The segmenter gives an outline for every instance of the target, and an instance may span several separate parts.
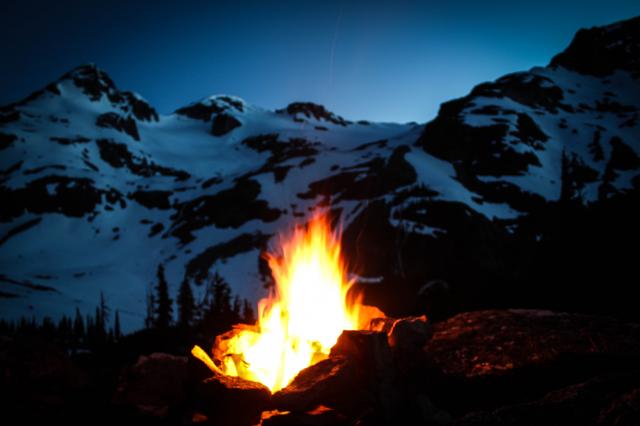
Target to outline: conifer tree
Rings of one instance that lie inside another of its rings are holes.
[[[157,300],[155,315],[156,313],[155,322],[155,326],[160,329],[166,329],[171,325],[173,314],[173,300],[169,297],[168,286],[165,276],[163,265],[159,265],[157,273],[158,282],[156,288],[156,302]]]
[[[119,312],[120,311],[116,310],[115,315],[113,332],[115,340],[118,341],[121,337],[121,328],[120,321]]]
[[[146,305],[145,328],[149,329],[155,326],[156,321],[156,317],[155,313],[156,309],[156,304],[155,297],[153,293],[152,288],[147,288]]]
[[[256,321],[254,311],[251,305],[248,301],[249,300],[244,299],[243,303],[242,318],[242,322],[246,324],[254,324]]]
[[[76,307],[76,311],[73,326],[73,339],[75,344],[78,345],[82,344],[85,336],[85,328],[83,318],[80,312],[79,308]]]
[[[184,279],[179,290],[177,298],[178,312],[178,325],[183,328],[187,328],[191,326],[194,320],[195,308],[195,304],[192,290],[188,280]]]

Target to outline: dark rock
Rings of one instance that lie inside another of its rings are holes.
[[[230,132],[241,125],[242,123],[234,117],[225,113],[217,114],[213,121],[211,131],[214,136],[221,136],[226,134]]]
[[[98,146],[101,159],[115,168],[127,167],[132,173],[140,176],[147,177],[153,176],[157,174],[174,177],[178,181],[186,180],[191,176],[185,171],[158,165],[144,157],[139,157],[132,154],[129,150],[126,144],[116,142],[109,139],[98,139],[96,142]]]
[[[254,172],[248,174],[243,177],[247,178],[264,173],[273,173],[276,182],[280,182],[285,179],[288,172],[292,166],[282,166],[281,163],[293,158],[302,157],[306,157],[303,163],[310,161],[315,161],[313,156],[319,154],[315,144],[300,138],[291,138],[287,141],[282,141],[278,139],[279,134],[273,133],[249,137],[242,141],[242,144],[258,152],[269,152],[270,156],[264,164]]]
[[[237,377],[228,376],[213,372],[210,377],[199,383],[196,388],[194,404],[197,410],[201,412],[216,424],[246,426],[257,424],[263,411],[270,407],[271,391],[264,385]]]
[[[180,357],[162,353],[154,353],[147,356],[141,356],[135,364],[126,368],[120,375],[118,385],[112,399],[113,403],[118,406],[135,410],[140,414],[156,417],[167,418],[172,412],[182,408],[186,398],[186,385],[188,378],[188,361],[186,357]]]
[[[161,223],[155,223],[151,228],[149,232],[148,237],[152,237],[158,234],[164,230],[164,225]]]
[[[582,383],[548,393],[543,398],[530,402],[502,407],[491,412],[478,412],[470,414],[452,423],[457,426],[469,426],[494,425],[498,426],[519,425],[581,424],[586,425],[640,425],[640,372],[630,373],[598,377]]]
[[[81,88],[86,95],[93,101],[99,101],[103,95],[107,95],[116,91],[116,87],[114,83],[107,73],[100,69],[94,64],[88,64],[77,67],[61,77],[61,80],[67,79],[71,79],[77,87]]]
[[[69,145],[82,144],[90,142],[90,139],[82,136],[78,136],[74,138],[58,137],[50,137],[50,140],[58,143],[62,145]]]
[[[325,121],[342,126],[346,126],[352,123],[343,118],[325,109],[325,107],[321,105],[309,102],[295,102],[288,105],[285,109],[277,110],[276,113],[286,113],[295,117],[300,114],[308,118],[312,118]]]
[[[129,109],[137,119],[141,121],[158,121],[159,117],[157,111],[152,107],[145,101],[138,96],[131,92],[123,92],[121,93],[123,100],[127,106],[122,109],[129,112]]]
[[[512,134],[517,137],[523,142],[537,150],[543,150],[544,146],[541,142],[546,142],[549,138],[539,127],[529,115],[521,113],[517,115],[517,131]]]
[[[148,208],[155,208],[163,210],[169,209],[171,206],[169,197],[173,194],[171,191],[159,191],[161,190],[147,191],[139,190],[135,192],[128,195],[129,198],[135,200],[140,204]]]
[[[539,398],[547,392],[609,372],[624,371],[634,367],[640,348],[640,326],[607,318],[530,310],[508,310],[504,311],[480,311],[461,314],[433,326],[433,336],[424,347],[426,367],[432,370],[427,374],[430,390],[429,395],[437,405],[458,413],[489,408]]]
[[[195,103],[186,107],[181,108],[176,110],[176,114],[183,115],[196,120],[200,120],[206,122],[210,120],[212,115],[220,113],[225,110],[214,102],[211,102],[206,104],[202,103]]]
[[[103,195],[105,201],[112,204],[117,203],[122,204],[124,197],[115,189],[104,190],[95,188],[93,180],[82,178],[74,178],[52,175],[36,179],[28,183],[25,187],[14,189],[0,186],[0,197],[4,204],[0,217],[0,221],[7,221],[22,214],[26,211],[38,214],[49,212],[61,213],[67,216],[81,217],[94,211],[97,205],[103,201]]]
[[[306,412],[320,405],[324,405],[350,415],[356,415],[373,402],[373,396],[370,390],[362,382],[363,378],[356,361],[348,358],[334,356],[319,362],[299,372],[298,374],[288,386],[274,394],[272,398],[273,406],[281,411]]]
[[[426,316],[410,317],[395,320],[392,326],[388,333],[388,340],[394,356],[395,367],[399,374],[408,374],[423,358],[422,348],[431,337],[432,330],[432,326],[428,324]]]
[[[347,417],[330,408],[324,406],[320,406],[313,410],[305,412],[281,412],[276,410],[263,413],[260,426],[342,426],[351,425],[352,421]]]
[[[392,353],[389,346],[387,335],[381,332],[345,330],[341,335],[336,344],[332,347],[330,357],[345,357],[356,364],[360,385],[369,392],[372,398],[372,403],[379,415],[387,421],[392,419],[398,409],[399,395],[394,386],[397,374]],[[396,331],[394,337],[396,345],[408,342],[399,342],[399,338],[403,331]],[[402,324],[399,328],[405,328]]]
[[[184,245],[193,239],[192,231],[212,224],[221,228],[237,228],[248,221],[254,219],[270,222],[275,220],[281,215],[279,210],[270,208],[267,202],[258,198],[261,191],[261,186],[257,181],[249,179],[243,179],[237,181],[234,187],[221,191],[216,194],[202,196],[176,205],[176,214],[172,216],[174,223],[171,233],[180,239]]]
[[[229,258],[241,253],[256,249],[263,249],[271,236],[257,232],[253,234],[244,233],[228,241],[207,248],[189,261],[186,265],[185,272],[185,276],[200,284],[204,283],[209,277],[209,272],[215,262]]]
[[[409,147],[403,145],[396,148],[388,159],[377,157],[365,163],[355,165],[329,177],[310,183],[308,191],[297,196],[304,199],[314,198],[321,195],[334,198],[335,202],[343,200],[361,200],[374,198],[392,192],[401,187],[410,185],[416,181],[417,175],[412,165],[404,159],[405,154],[409,151]]]
[[[120,132],[123,132],[127,134],[137,141],[141,140],[139,134],[135,120],[130,116],[125,117],[113,112],[108,112],[98,116],[96,120],[96,125],[99,127],[108,128],[112,128]]]
[[[585,74],[600,76],[608,75],[616,70],[626,70],[634,72],[637,77],[640,70],[640,16],[624,21],[618,22],[608,26],[580,30],[566,49],[552,59],[550,65],[554,67],[559,66]]]

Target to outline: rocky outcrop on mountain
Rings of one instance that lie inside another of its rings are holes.
[[[582,29],[578,31],[568,48],[553,58],[550,64],[554,67],[563,67],[584,74],[588,74],[603,77],[620,70],[629,71],[634,78],[640,78],[640,16],[635,18],[617,23],[604,27],[596,27],[588,29]]]
[[[318,121],[326,121],[326,122],[342,126],[346,126],[352,123],[343,118],[327,110],[324,106],[309,102],[295,102],[288,105],[285,109],[278,110],[275,112],[282,114],[287,114],[293,116],[294,120],[302,122],[306,119],[314,119]]]

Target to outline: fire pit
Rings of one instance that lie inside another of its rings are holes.
[[[284,388],[301,370],[327,358],[332,348],[344,330],[367,330],[372,318],[384,318],[384,314],[375,307],[363,305],[361,295],[354,295],[349,292],[353,282],[347,279],[345,264],[341,256],[340,237],[339,232],[331,231],[327,215],[316,213],[306,227],[298,226],[288,235],[280,235],[278,250],[266,255],[275,280],[275,286],[268,296],[258,303],[258,322],[254,325],[239,324],[229,332],[217,337],[212,353],[212,361],[201,348],[194,348],[192,354],[202,360],[215,372],[261,383],[274,392]]]
[[[208,367],[213,375],[203,383],[203,393],[208,395],[206,400],[217,400],[216,417],[220,419],[220,410],[243,405],[246,416],[238,424],[261,420],[266,424],[287,414],[333,416],[333,408],[339,408],[335,416],[356,415],[373,404],[392,405],[393,393],[390,389],[394,369],[388,337],[392,335],[394,320],[387,318],[379,309],[362,303],[362,295],[351,292],[353,281],[348,279],[345,263],[341,256],[340,233],[331,229],[327,215],[315,214],[306,226],[297,226],[288,234],[279,236],[277,249],[266,256],[275,280],[274,289],[258,305],[258,319],[256,324],[238,324],[230,331],[217,337],[210,355],[197,345],[191,353]],[[422,335],[426,329],[426,317],[416,319]],[[236,413],[224,421],[239,422]],[[379,391],[386,386],[384,397]]]

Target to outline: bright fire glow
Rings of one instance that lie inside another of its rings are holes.
[[[352,283],[347,280],[345,266],[341,258],[340,233],[332,232],[326,216],[317,213],[306,227],[296,227],[291,234],[280,238],[278,253],[268,253],[267,259],[275,280],[275,288],[268,297],[261,300],[258,305],[258,320],[255,327],[247,326],[237,327],[230,338],[218,342],[214,353],[221,362],[221,369],[226,375],[237,376],[264,384],[273,392],[285,387],[300,370],[326,358],[342,331],[365,328],[372,317],[384,315],[378,310],[361,304],[361,296],[348,299],[347,294]]]

